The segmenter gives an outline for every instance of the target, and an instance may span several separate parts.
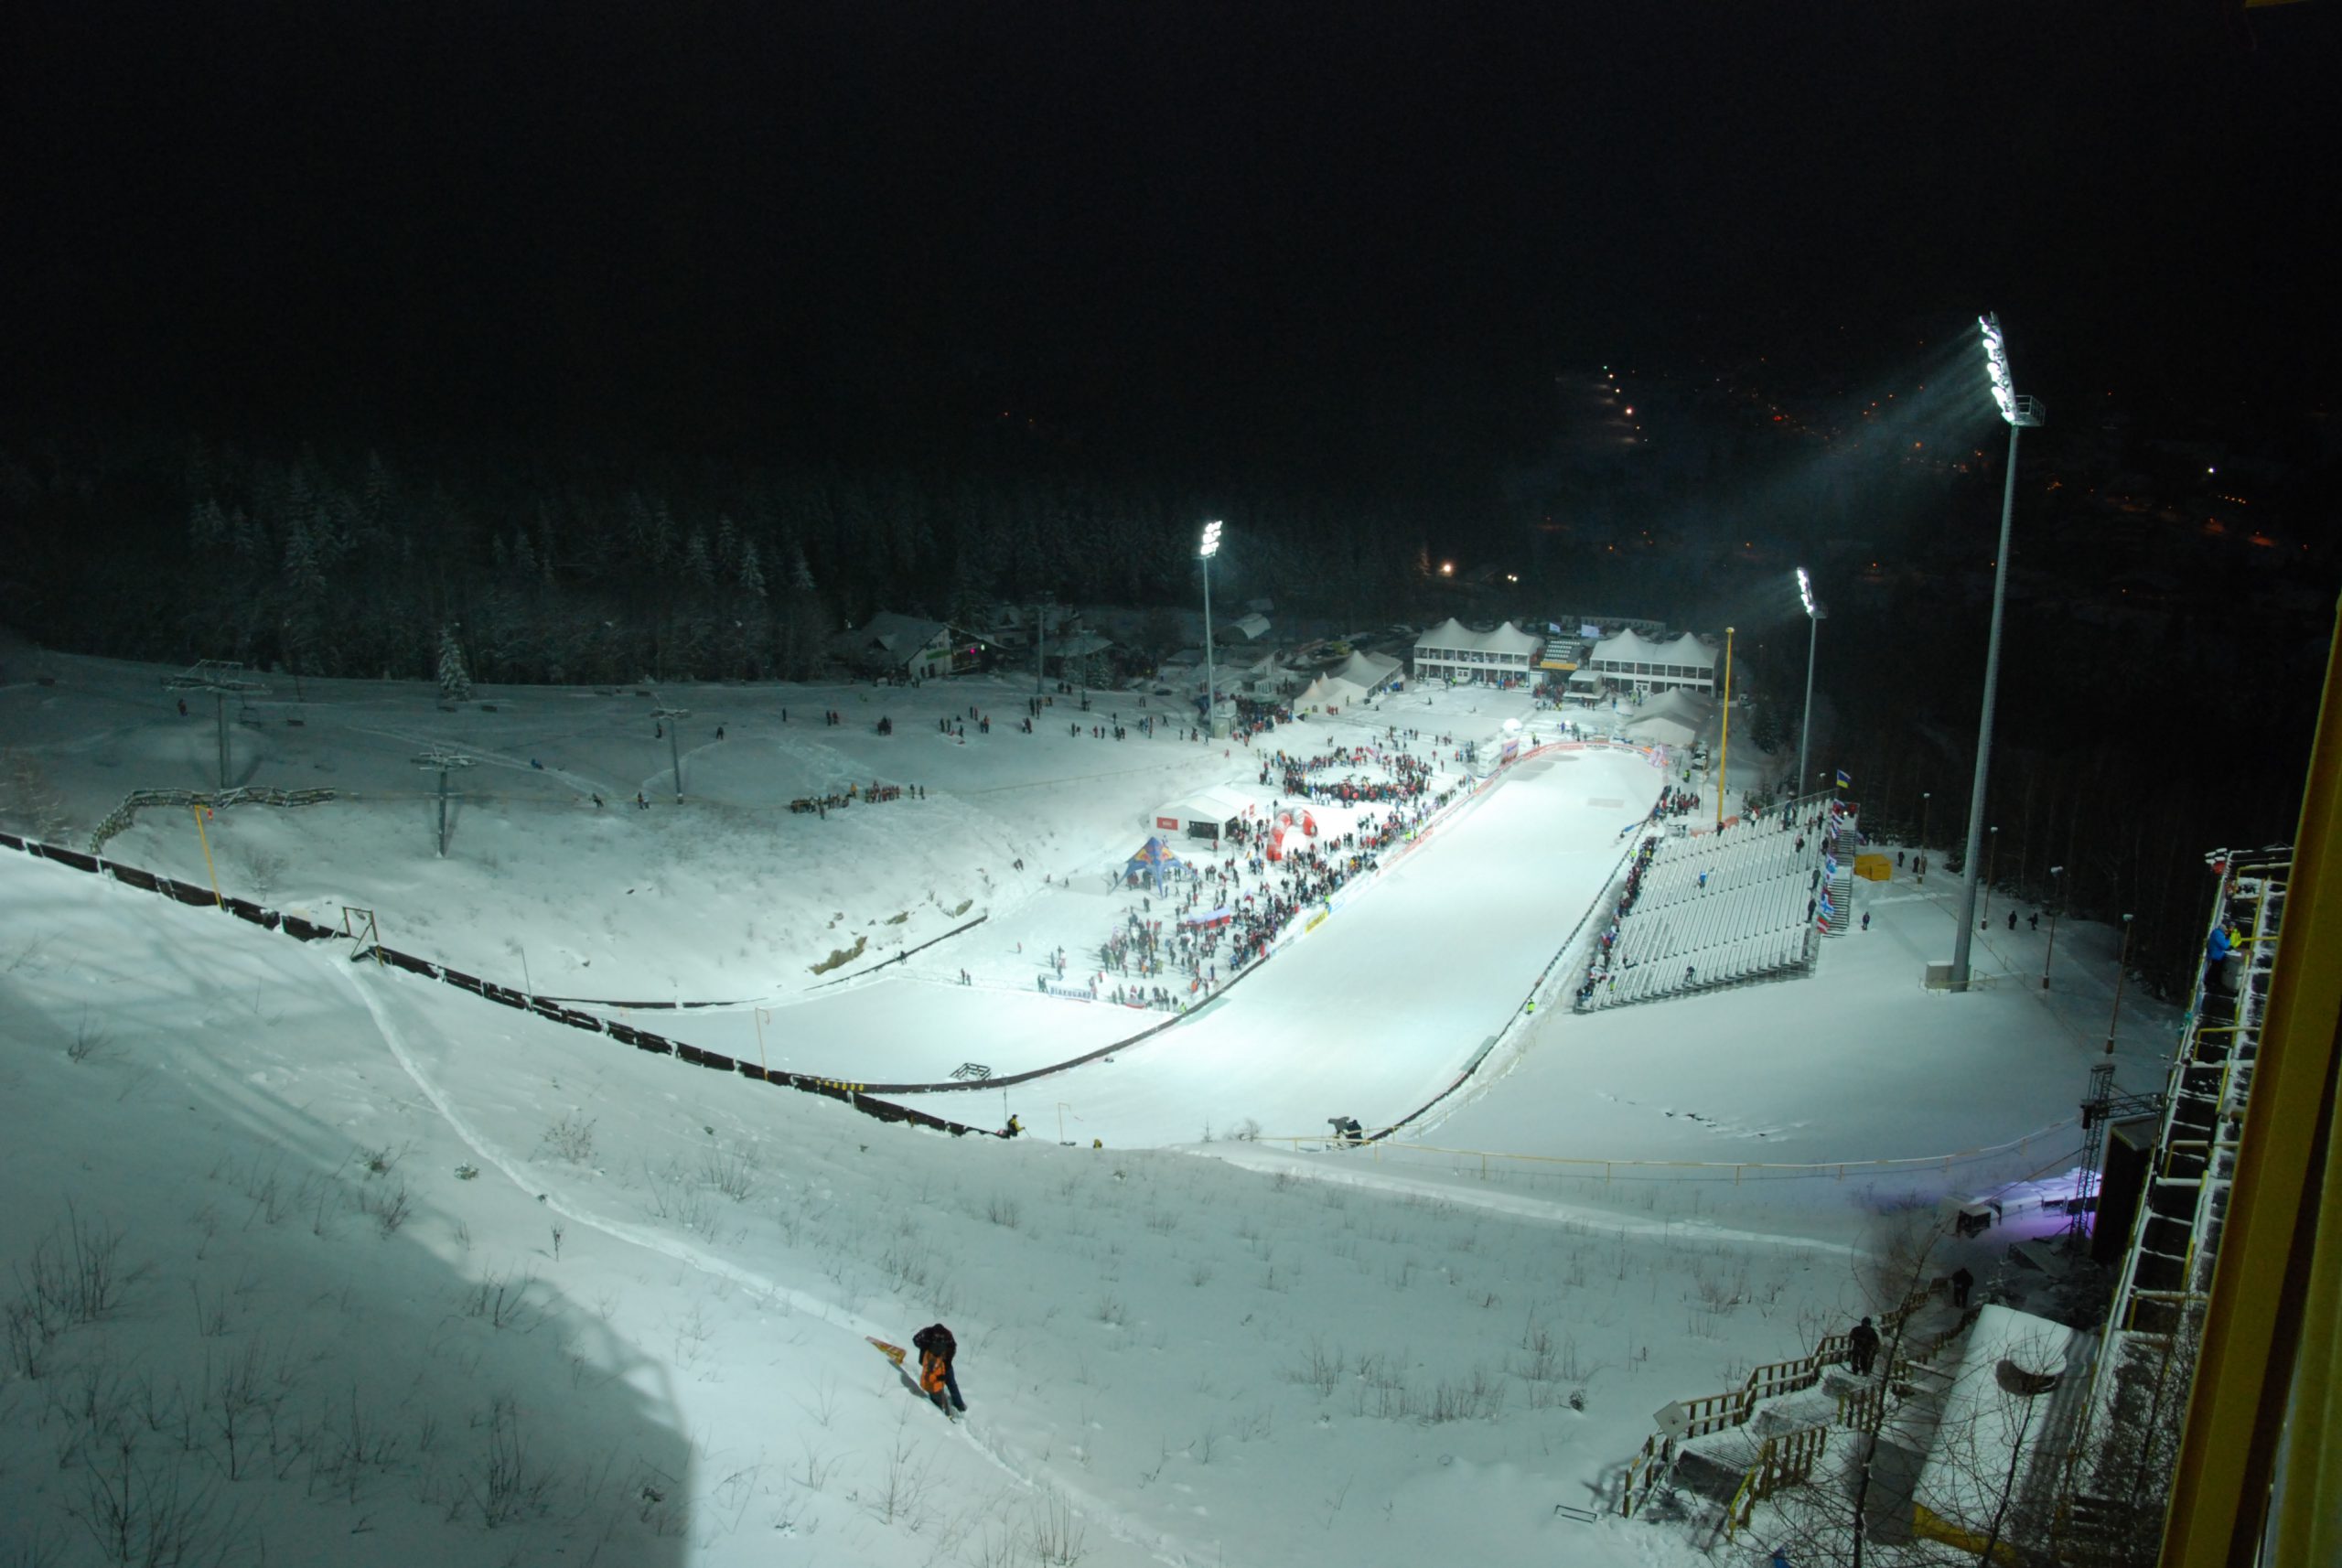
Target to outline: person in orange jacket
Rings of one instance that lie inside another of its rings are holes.
[[[966,1406],[958,1388],[953,1365],[956,1350],[955,1338],[946,1326],[938,1323],[919,1330],[913,1337],[913,1346],[920,1352],[919,1387],[948,1418],[952,1409],[964,1412]],[[944,1404],[947,1391],[950,1399],[950,1409]]]

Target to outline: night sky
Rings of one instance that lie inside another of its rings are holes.
[[[2324,1],[2246,14],[2223,4],[1281,5],[573,3],[19,4],[0,19],[8,398],[21,421],[124,416],[287,436],[612,435],[672,447],[950,455],[1004,421],[1098,459],[1126,452],[1176,469],[1464,471],[1517,457],[1552,418],[1552,377],[1604,362],[1769,353],[1825,373],[1874,374],[1990,306],[2006,320],[2020,386],[2058,406],[2083,395],[2229,411],[2320,399],[2337,328],[2331,248],[2337,11]]]

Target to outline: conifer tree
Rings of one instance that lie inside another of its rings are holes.
[[[694,528],[688,536],[682,558],[682,572],[687,581],[693,587],[704,590],[713,586],[714,578],[714,566],[704,533]]]
[[[472,687],[461,648],[457,639],[455,626],[442,627],[437,668],[437,676],[442,700],[451,702],[469,701],[472,696]]]

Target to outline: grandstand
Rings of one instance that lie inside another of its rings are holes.
[[[1649,824],[1641,870],[1603,894],[1611,916],[1599,926],[1574,1003],[1579,1012],[1671,997],[1811,967],[1821,934],[1843,932],[1850,918],[1853,834],[1849,818],[1837,848],[1837,875],[1827,879],[1829,910],[1821,913],[1827,833],[1809,825],[1828,816],[1828,798],[1812,797],[1759,819],[1745,818],[1719,830],[1675,837],[1664,821]]]

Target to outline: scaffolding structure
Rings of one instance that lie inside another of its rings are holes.
[[[2206,934],[2207,961],[2201,970],[2163,1100],[2163,1118],[2094,1365],[2085,1419],[2069,1456],[2063,1532],[2077,1562],[2122,1559],[2121,1538],[2142,1519],[2160,1521],[2232,1187],[2284,909],[2291,848],[2282,847],[2215,859],[2220,877]],[[2229,958],[2213,961],[2208,955],[2229,941]]]

